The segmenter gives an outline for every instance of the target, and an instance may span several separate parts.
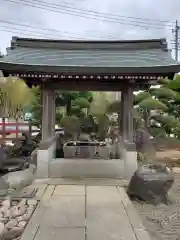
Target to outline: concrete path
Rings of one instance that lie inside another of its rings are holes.
[[[124,188],[113,186],[88,186],[60,185],[56,186],[52,185],[49,185],[46,190],[42,198],[40,203],[20,240],[47,240],[51,239],[58,240],[117,240],[148,240],[150,239],[142,224],[140,219],[135,210],[131,202],[125,193]]]

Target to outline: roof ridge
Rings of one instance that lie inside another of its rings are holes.
[[[127,40],[62,40],[46,39],[24,38],[16,37],[12,37],[11,46],[11,48],[21,47],[40,48],[71,49],[71,50],[80,49],[111,49],[109,50],[116,49],[152,49],[152,48],[156,49],[160,49],[167,50],[167,42],[165,38],[153,39],[149,39]]]

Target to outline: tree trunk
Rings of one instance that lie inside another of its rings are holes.
[[[69,98],[67,101],[66,110],[66,114],[67,116],[71,116],[71,100]]]
[[[150,125],[149,121],[150,113],[150,111],[146,109],[144,111],[144,119],[145,125],[145,129],[149,130]]]

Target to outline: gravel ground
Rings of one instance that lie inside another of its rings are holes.
[[[138,212],[142,219],[144,225],[147,230],[150,234],[152,240],[180,240],[180,174],[176,175],[175,176],[175,181],[172,188],[169,193],[169,199],[171,200],[172,204],[167,205],[161,204],[158,206],[154,206],[149,204],[138,202],[133,202]]]
[[[11,203],[9,199],[2,201],[0,201],[0,239],[3,240],[19,240],[21,235],[23,232],[35,209],[38,203],[37,200],[32,199],[26,200],[27,199],[22,199],[18,201],[12,200],[12,202]]]

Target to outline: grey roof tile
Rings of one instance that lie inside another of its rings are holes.
[[[0,69],[8,72],[11,71],[23,71],[38,72],[71,73],[76,74],[77,72],[81,74],[94,73],[102,74],[112,73],[117,74],[124,73],[122,74],[131,73],[148,73],[152,72],[160,74],[161,73],[172,73],[180,71],[180,66],[176,61],[172,59],[171,54],[167,49],[167,43],[165,39],[138,40],[118,41],[99,41],[55,40],[22,38],[12,37],[11,46],[8,50],[8,54],[2,58],[0,58]]]
[[[170,52],[164,51],[162,49],[124,50],[65,50],[42,48],[17,47],[9,51],[8,55],[0,59],[0,62],[12,63],[28,65],[61,66],[66,66],[102,67],[144,67],[165,66],[170,65],[177,64],[176,61],[171,58]]]

